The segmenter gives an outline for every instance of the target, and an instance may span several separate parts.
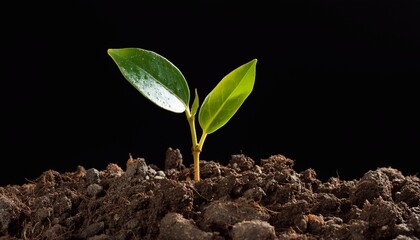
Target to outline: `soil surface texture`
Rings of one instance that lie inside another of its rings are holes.
[[[141,158],[134,158],[130,156],[124,168],[111,163],[104,170],[86,169],[82,166],[75,167],[75,171],[62,173],[52,170],[45,171],[37,179],[21,185],[9,185],[0,187],[0,239],[56,239],[123,240],[127,239],[190,240],[216,240],[229,239],[240,240],[281,239],[392,239],[400,240],[411,239],[420,239],[420,179],[416,176],[405,176],[398,170],[391,167],[383,167],[366,172],[360,179],[346,181],[333,177],[324,183],[318,179],[313,168],[298,172],[293,169],[294,161],[280,154],[261,159],[259,164],[244,154],[232,155],[228,164],[222,165],[213,161],[200,161],[201,181],[193,181],[193,166],[184,166],[180,150],[168,148],[166,155],[165,166],[163,170]]]

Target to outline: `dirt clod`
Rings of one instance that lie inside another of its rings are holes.
[[[271,226],[268,222],[259,220],[250,220],[248,221],[244,221],[237,223],[232,226],[231,234],[232,240],[272,240],[276,239],[275,230],[273,226]]]

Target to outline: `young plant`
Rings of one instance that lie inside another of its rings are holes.
[[[195,97],[190,110],[190,91],[187,83],[183,75],[179,69],[168,60],[162,56],[152,51],[138,48],[123,48],[119,49],[108,49],[108,53],[117,65],[123,75],[141,94],[161,108],[177,113],[185,112],[189,124],[192,140],[192,153],[194,161],[194,180],[199,182],[200,176],[199,161],[204,142],[208,134],[215,132],[229,121],[252,91],[255,80],[257,59],[254,59],[242,65],[235,69],[223,78],[211,92],[207,95],[199,110],[199,100],[197,91],[195,88]],[[195,117],[198,111],[199,124],[202,130],[200,139],[198,141],[195,123]]]

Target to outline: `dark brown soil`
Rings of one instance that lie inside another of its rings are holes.
[[[194,183],[192,167],[184,167],[180,150],[168,149],[165,167],[162,171],[153,165],[148,165],[143,158],[129,158],[124,170],[116,164],[110,164],[103,170],[78,168],[75,172],[60,173],[53,170],[46,171],[34,181],[23,185],[8,185],[0,188],[0,239],[87,239],[94,240],[117,239],[195,239],[199,240],[212,239],[350,239],[420,239],[420,179],[415,176],[405,176],[396,169],[386,167],[366,172],[361,179],[346,181],[332,176],[326,183],[319,181],[313,168],[297,173],[293,168],[294,161],[282,155],[274,155],[260,161],[258,166],[253,159],[241,154],[232,155],[230,162],[225,166],[213,161],[201,161],[201,181]]]

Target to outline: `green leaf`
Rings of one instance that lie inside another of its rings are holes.
[[[199,123],[204,133],[209,134],[217,130],[228,122],[232,116],[236,113],[239,108],[252,91],[255,80],[257,59],[254,59],[249,62],[237,68],[224,77],[217,85],[207,96],[204,100],[200,109],[198,117]]]
[[[194,116],[196,115],[199,105],[199,99],[197,89],[195,89],[195,96],[192,106],[191,115]]]
[[[148,99],[160,107],[167,110],[178,113],[182,113],[189,105],[190,92],[186,80],[178,68],[165,58],[154,52],[138,48],[124,48],[120,49],[108,49],[108,53],[117,65],[125,78],[143,95]]]

